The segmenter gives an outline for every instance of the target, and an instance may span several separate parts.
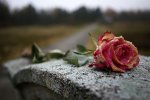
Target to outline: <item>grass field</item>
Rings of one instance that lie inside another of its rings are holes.
[[[58,26],[36,26],[12,27],[0,29],[0,63],[4,62],[5,61],[16,57],[21,55],[21,53],[25,50],[29,50],[34,42],[38,43],[41,47],[44,47],[53,43],[61,39],[65,38],[75,32],[81,29],[83,25],[77,26],[70,26],[64,25],[60,25]],[[108,24],[99,24],[97,29],[93,32],[94,37],[98,37],[98,35],[106,31],[110,31],[114,33],[118,36],[121,35],[125,37],[125,39],[131,41],[137,46],[140,53],[141,54],[145,55],[150,56],[150,41],[149,43],[150,35],[150,23],[148,22],[114,22],[116,23]],[[89,38],[89,42],[87,43],[87,47],[92,48],[92,45],[90,40]]]
[[[30,48],[33,43],[35,42],[39,44],[42,47],[49,45],[57,41],[70,35],[76,31],[77,31],[82,27],[80,26],[74,26],[61,25],[57,26],[32,26],[16,27],[12,27],[1,29],[0,30],[0,63],[18,56],[20,56],[23,51],[24,50]]]
[[[123,35],[125,39],[130,41],[133,42],[138,49],[140,54],[150,56],[150,22],[114,22],[116,23],[108,24],[99,24],[99,26],[95,31],[94,33],[93,31],[93,35],[96,37],[98,37],[98,35],[106,31],[110,31],[114,33],[118,36]],[[91,49],[92,47],[92,46],[90,42],[89,41],[88,45]]]

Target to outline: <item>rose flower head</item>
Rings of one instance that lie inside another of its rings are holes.
[[[97,43],[97,48],[94,52],[93,54],[94,60],[92,64],[89,66],[93,67],[94,66],[99,69],[109,69],[116,72],[125,72],[135,67],[139,64],[139,57],[137,48],[130,42],[125,40],[122,36],[116,37],[113,33],[109,32],[104,32],[103,34],[99,36]]]

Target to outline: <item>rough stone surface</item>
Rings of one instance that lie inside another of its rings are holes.
[[[22,96],[24,99],[22,100],[66,100],[64,97],[58,94],[57,94],[51,90],[47,88],[40,85],[33,84],[31,83],[26,84],[28,83],[24,84],[21,84],[21,86],[19,86],[19,90],[22,92]]]
[[[67,99],[72,100],[101,100],[99,99],[106,100],[149,100],[150,96],[150,57],[140,56],[140,63],[138,67],[132,70],[125,73],[119,73],[109,72],[93,69],[95,68],[89,68],[86,64],[86,66],[79,67],[75,67],[72,65],[66,63],[65,61],[61,60],[53,60],[46,62],[38,64],[28,64],[31,62],[27,59],[23,58],[9,62],[5,64],[4,65],[6,69],[9,73],[15,85],[17,86],[21,84],[30,83],[46,87],[47,89],[51,90],[56,93]]]

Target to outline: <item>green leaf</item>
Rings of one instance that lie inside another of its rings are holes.
[[[84,46],[78,45],[78,50],[82,52],[74,52],[69,50],[65,53],[61,52],[63,51],[57,50],[52,50],[47,53],[46,54],[42,52],[42,51],[37,44],[33,44],[32,49],[32,59],[33,63],[39,63],[50,60],[51,59],[55,58],[57,59],[62,58],[70,64],[72,64],[78,67],[81,66],[82,66],[88,63],[89,61],[88,62],[88,57],[84,56],[85,55],[93,52],[93,51],[86,49]]]
[[[32,62],[35,63],[39,63],[50,60],[50,59],[57,58],[55,59],[63,58],[65,55],[62,51],[58,50],[52,50],[45,54],[43,51],[42,53],[42,51],[38,45],[37,44],[33,44],[32,47]]]
[[[70,64],[72,64],[78,67],[79,67],[79,64],[77,56],[71,51],[69,51],[71,50],[67,51],[64,59],[66,61]]]
[[[45,57],[41,57],[37,58],[35,55],[32,59],[32,62],[35,63],[40,63],[45,61],[47,60],[43,58]]]
[[[36,43],[35,42],[32,46],[32,56],[36,55],[34,54],[39,54],[41,51],[42,53],[42,51]]]
[[[76,46],[77,51],[80,52],[86,52],[87,50],[88,49],[84,46],[79,44]]]
[[[77,52],[75,51],[73,52],[79,55],[86,55],[94,53],[93,52],[91,49],[90,51],[82,52]]]
[[[79,65],[82,66],[86,65],[89,61],[87,58],[79,61]]]
[[[32,47],[32,62],[37,63],[39,63],[45,61],[44,58],[45,55],[42,51],[37,44],[33,44]]]
[[[54,58],[59,59],[64,57],[65,55],[62,51],[58,50],[52,50],[50,51],[45,55],[49,58],[47,59]]]
[[[64,60],[71,64],[72,64],[78,67],[82,66],[88,63],[89,62],[87,57],[83,55],[79,55],[75,53],[72,51],[68,51],[68,52],[64,58]]]
[[[72,64],[78,67],[79,67],[79,63],[77,58],[76,57],[72,58],[67,58],[69,57],[63,59],[68,62],[70,64]]]
[[[74,51],[75,54],[82,55],[87,55],[92,53],[93,52],[95,51],[91,50],[90,50],[85,47],[82,45],[78,44],[76,47],[77,51]]]

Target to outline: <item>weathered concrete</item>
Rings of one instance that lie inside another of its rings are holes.
[[[149,100],[150,96],[150,57],[148,57],[140,56],[140,63],[138,67],[132,70],[125,73],[118,73],[108,72],[102,71],[87,67],[88,66],[77,67],[73,67],[73,65],[67,64],[65,61],[61,60],[54,60],[38,64],[30,64],[30,62],[28,59],[22,58],[4,64],[5,67],[9,73],[14,84],[15,85],[19,87],[17,88],[24,87],[26,83],[27,84],[33,84],[45,87],[47,89],[63,97],[61,98],[63,99],[76,100],[101,100],[99,99],[106,100]],[[23,90],[30,92],[28,91],[33,89],[31,89],[25,88],[28,90]],[[38,96],[43,93],[41,91]]]

